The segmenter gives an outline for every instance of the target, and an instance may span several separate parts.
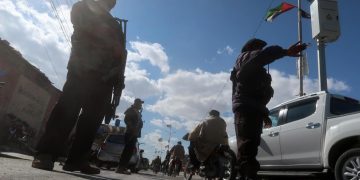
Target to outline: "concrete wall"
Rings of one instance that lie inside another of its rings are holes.
[[[54,87],[47,77],[38,69],[25,60],[19,52],[12,48],[8,42],[0,39],[0,82],[4,82],[5,84],[0,85],[0,145],[4,141],[7,135],[9,126],[9,114],[14,115],[17,119],[25,122],[35,131],[36,135],[34,141],[43,130],[45,124],[49,116],[61,93],[61,91]]]

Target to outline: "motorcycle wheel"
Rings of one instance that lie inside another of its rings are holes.
[[[224,151],[223,156],[225,161],[224,162],[224,170],[225,170],[222,174],[221,172],[222,176],[218,179],[227,180],[235,180],[236,178],[237,172],[235,167],[236,165],[236,156],[234,152],[230,149]]]

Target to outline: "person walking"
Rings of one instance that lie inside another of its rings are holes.
[[[145,102],[138,98],[137,97],[134,101],[133,105],[126,110],[124,114],[125,114],[124,120],[126,125],[125,140],[125,146],[122,152],[118,166],[115,172],[117,173],[124,174],[132,174],[126,169],[130,158],[131,158],[134,147],[136,146],[137,138],[141,137],[141,130],[143,126],[142,115],[141,116],[142,108],[142,104]]]
[[[260,164],[256,159],[258,148],[260,141],[263,124],[263,121],[266,127],[271,127],[271,121],[268,116],[269,112],[266,106],[272,97],[274,92],[271,86],[271,76],[264,67],[266,65],[285,56],[297,57],[302,50],[306,49],[306,45],[304,44],[297,43],[286,50],[279,46],[271,46],[264,48],[268,44],[263,40],[254,38],[249,40],[243,47],[236,61],[230,77],[233,85],[232,88],[232,109],[235,115],[234,119],[237,141],[238,155],[237,159],[239,166],[240,175],[243,180],[257,180],[257,173],[260,168]]]

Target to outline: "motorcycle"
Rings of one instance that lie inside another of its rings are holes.
[[[181,168],[182,164],[181,160],[177,157],[172,157],[170,160],[169,164],[168,175],[170,176],[177,177],[175,176],[179,175]]]
[[[196,173],[200,176],[206,179],[214,179],[216,178],[226,180],[231,180],[235,179],[237,174],[235,166],[236,166],[236,156],[234,152],[230,149],[228,145],[220,145],[216,147],[212,153],[204,163],[203,161],[198,169],[194,169],[193,166],[190,160],[185,167],[184,173],[185,179],[190,180],[191,180],[193,175]]]

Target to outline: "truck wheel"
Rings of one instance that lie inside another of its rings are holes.
[[[335,166],[335,179],[338,180],[343,180],[360,179],[360,148],[355,148],[351,149],[342,154],[338,159]]]

